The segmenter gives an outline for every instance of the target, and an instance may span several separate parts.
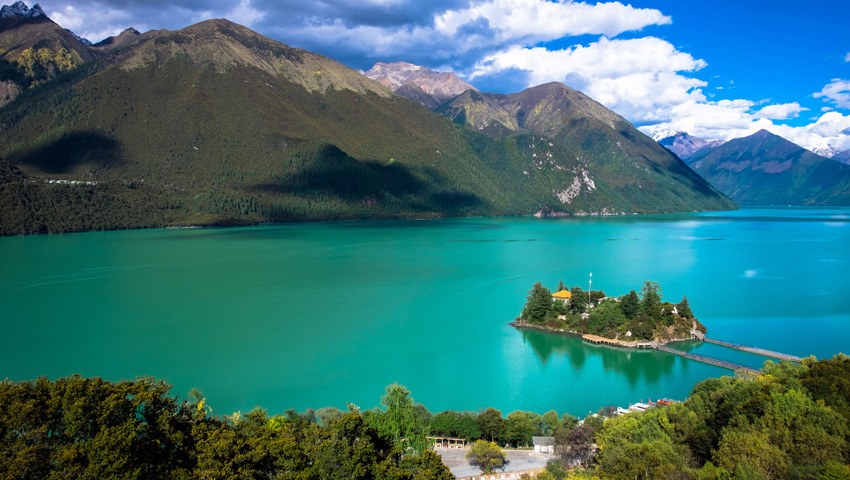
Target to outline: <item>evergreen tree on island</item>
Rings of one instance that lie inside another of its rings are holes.
[[[552,292],[544,287],[541,282],[537,282],[529,293],[527,298],[528,302],[523,312],[522,317],[528,321],[535,322],[542,322],[547,320],[552,316],[553,306]]]
[[[689,305],[687,297],[685,296],[680,303],[676,305],[677,310],[680,316],[684,318],[693,318],[693,313]]]
[[[631,320],[638,316],[640,312],[640,300],[635,290],[633,289],[626,295],[625,295],[620,303],[620,308],[625,317],[629,320]]]

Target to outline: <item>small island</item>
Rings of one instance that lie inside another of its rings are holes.
[[[538,282],[532,287],[522,312],[511,325],[520,328],[529,328],[580,335],[586,340],[596,343],[626,347],[648,347],[653,343],[660,345],[676,341],[690,340],[695,337],[703,339],[707,329],[694,316],[686,296],[677,304],[662,300],[662,292],[658,282],[646,281],[638,294],[635,290],[618,297],[609,297],[602,291],[583,291],[581,287],[568,288],[562,281],[554,293]]]

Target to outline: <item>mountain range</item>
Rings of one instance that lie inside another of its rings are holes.
[[[126,32],[89,47],[45,16],[0,18],[0,83],[19,89],[0,110],[0,207],[0,234],[10,234],[185,225],[234,225],[287,221],[390,218],[427,218],[476,215],[583,214],[686,211],[735,208],[735,204],[625,120],[565,85],[548,84],[511,95],[487,94],[468,89],[434,107],[440,114],[393,92],[389,87],[326,57],[282,44],[226,20],[210,20],[176,31]],[[437,100],[452,93],[420,79],[416,88]],[[403,81],[395,91],[412,92]],[[465,84],[442,75],[461,89]]]
[[[719,190],[742,205],[850,205],[850,166],[833,159],[822,157],[766,130],[761,130],[750,136],[734,139],[714,148],[703,149],[686,159],[691,167]]]
[[[660,132],[655,134],[652,138],[660,144],[677,155],[682,159],[686,159],[691,156],[704,149],[711,149],[724,144],[723,140],[705,140],[691,135],[686,132],[673,132],[675,133],[665,132]]]
[[[461,80],[452,72],[436,72],[428,68],[404,62],[384,63],[378,62],[369,70],[364,73],[367,77],[377,81],[398,94],[421,104],[431,109],[436,108],[448,100],[468,90],[476,90],[473,86]]]

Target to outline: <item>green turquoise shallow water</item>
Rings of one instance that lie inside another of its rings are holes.
[[[431,410],[497,408],[506,413],[518,409],[544,412],[550,409],[581,415],[601,407],[660,397],[684,398],[696,382],[729,371],[659,352],[618,350],[588,345],[573,337],[518,331],[506,324],[518,314],[534,281],[554,288],[560,280],[585,287],[592,271],[594,288],[616,296],[649,280],[660,282],[665,299],[677,302],[685,295],[713,338],[805,356],[827,357],[850,348],[850,209],[747,209],[735,212],[572,219],[517,218],[301,224],[225,229],[153,230],[0,238],[0,323],[0,376],[15,380],[80,374],[117,380],[149,375],[167,380],[183,398],[192,386],[201,389],[219,415],[262,405],[271,412],[354,403],[366,408],[376,405],[386,385],[398,380]],[[685,344],[678,347],[757,367],[766,359],[710,345]]]

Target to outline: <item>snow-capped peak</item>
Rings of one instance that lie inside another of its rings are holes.
[[[13,16],[16,16],[24,18],[29,18],[41,16],[46,16],[39,4],[35,4],[31,9],[24,2],[19,0],[11,5],[5,5],[0,8],[0,18],[5,18]]]
[[[659,130],[653,133],[651,137],[654,141],[659,142],[664,139],[674,136],[680,133],[685,133],[680,131]]]
[[[812,152],[822,157],[831,158],[838,154],[844,151],[831,145],[826,143],[820,143],[813,148]]]

